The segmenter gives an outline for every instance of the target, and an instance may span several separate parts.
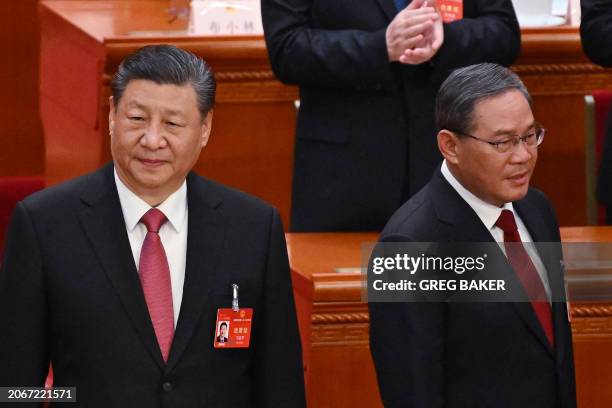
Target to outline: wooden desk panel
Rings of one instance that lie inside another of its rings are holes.
[[[544,191],[555,205],[561,225],[586,225],[586,177],[584,96],[597,89],[612,87],[612,71],[591,64],[582,51],[578,26],[576,21],[572,26],[522,30],[522,52],[518,60],[512,68],[521,77],[534,99],[535,116],[548,130],[546,139],[539,149],[539,156],[532,184]]]
[[[337,272],[350,267],[360,267],[362,260],[362,244],[377,241],[377,233],[290,233],[287,237],[293,282],[303,347],[308,401],[308,406],[312,408],[335,407],[359,408],[382,407],[379,397],[374,368],[369,351],[369,321],[367,304],[361,301],[361,272]],[[612,405],[612,365],[612,302],[571,303],[572,323],[579,406],[583,408],[606,408]],[[562,240],[569,243],[600,242],[612,244],[612,227],[577,227],[561,229]],[[568,270],[568,276],[580,275],[580,270]],[[612,276],[612,269],[606,275]],[[572,262],[566,258],[566,264]]]
[[[358,268],[361,264],[361,245],[365,242],[376,242],[378,235],[374,233],[292,233],[286,235],[291,266],[293,283],[303,348],[308,406],[314,408],[334,406],[339,408],[382,407],[376,383],[376,378],[369,350],[369,321],[367,305],[361,301],[361,272],[337,272],[338,268]]]
[[[578,406],[586,408],[606,408],[612,406],[612,389],[609,385],[612,381],[612,301],[600,301],[598,302],[575,302],[571,304],[572,325],[578,400]],[[578,243],[591,242],[612,244],[612,227],[601,227],[597,228],[585,227],[561,228],[563,243]],[[612,270],[606,272],[606,278],[612,276]]]

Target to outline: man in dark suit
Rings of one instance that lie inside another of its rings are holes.
[[[219,326],[219,334],[216,339],[216,342],[223,343],[228,342],[227,332],[228,328],[228,326],[226,322],[222,322]]]
[[[190,172],[210,134],[215,88],[213,73],[202,59],[170,45],[144,47],[124,60],[113,80],[109,129],[113,162],[96,172],[35,194],[18,204],[13,217],[0,279],[0,386],[41,386],[52,362],[55,386],[76,386],[78,406],[97,407],[139,406],[144,407],[305,407],[301,352],[282,224],[276,210],[261,201]],[[239,309],[253,308],[249,347],[214,349],[217,309],[233,307],[233,283],[240,287]]]
[[[437,141],[444,160],[427,185],[395,213],[382,232],[381,242],[407,242],[494,243],[503,243],[504,252],[494,245],[505,266],[501,274],[520,291],[524,302],[462,302],[422,302],[370,303],[370,344],[382,397],[386,407],[497,407],[569,408],[576,406],[571,334],[564,297],[561,251],[557,244],[544,253],[523,242],[559,242],[560,235],[553,209],[542,193],[528,186],[544,131],[533,118],[530,96],[518,76],[497,64],[478,64],[454,71],[443,84],[438,94],[436,114],[439,131]]]
[[[432,4],[422,0],[363,0],[359,1],[261,0],[262,14],[266,42],[273,70],[280,81],[300,86],[300,103],[297,120],[292,203],[291,229],[295,231],[380,230],[391,215],[405,200],[427,183],[441,159],[435,144],[434,101],[438,86],[454,68],[487,61],[510,65],[518,55],[520,47],[520,31],[510,0],[486,0],[438,1],[438,8],[452,4],[463,9],[447,16],[446,23]]]
[[[587,56],[595,63],[607,67],[612,67],[612,31],[612,3],[608,0],[581,0],[581,21],[580,30],[583,49]],[[604,146],[601,161],[597,186],[597,200],[606,207],[606,224],[612,224],[612,110],[608,116]]]

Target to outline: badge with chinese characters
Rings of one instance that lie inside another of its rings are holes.
[[[240,308],[238,301],[238,284],[232,284],[232,291],[233,299],[231,308],[221,308],[217,310],[217,317],[215,326],[214,343],[214,348],[249,348],[252,324],[253,308]]]
[[[437,7],[444,23],[449,23],[463,18],[463,0],[437,0]]]

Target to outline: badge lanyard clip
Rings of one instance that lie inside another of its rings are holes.
[[[239,286],[234,283],[230,286],[232,286],[232,310],[236,312],[239,311]]]

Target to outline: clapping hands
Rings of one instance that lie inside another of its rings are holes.
[[[444,34],[442,20],[435,7],[435,0],[413,0],[407,7],[400,11],[389,25],[386,32],[386,40],[388,53],[390,61],[397,61],[401,63],[415,65],[429,61],[437,52],[444,42]]]

